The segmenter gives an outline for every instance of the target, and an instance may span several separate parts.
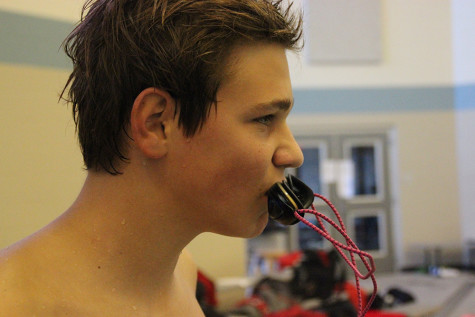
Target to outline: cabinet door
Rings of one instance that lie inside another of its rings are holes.
[[[310,138],[302,138],[298,141],[304,156],[304,161],[300,168],[291,171],[312,189],[314,193],[319,193],[323,195],[327,195],[329,189],[322,176],[323,172],[323,162],[328,161],[329,153],[330,139],[325,136],[319,136]],[[299,223],[289,228],[290,238],[290,247],[292,250],[303,249],[323,249],[328,248],[330,244],[320,235],[303,223]],[[315,225],[319,226],[314,216],[306,213],[305,218]],[[321,200],[315,200],[314,204],[319,210],[323,205]],[[327,230],[332,230],[329,226],[325,226]]]
[[[372,254],[379,271],[392,271],[395,264],[392,234],[393,225],[392,221],[393,215],[390,182],[391,174],[389,169],[390,163],[389,135],[384,133],[376,134],[346,135],[341,135],[340,150],[343,159],[351,161],[354,167],[353,195],[349,197],[338,197],[345,214],[348,232],[359,248]]]
[[[313,190],[326,196],[336,207],[344,220],[348,233],[359,248],[372,254],[379,272],[394,270],[394,254],[392,236],[392,215],[389,161],[390,159],[389,142],[390,134],[385,132],[371,133],[357,133],[342,133],[306,135],[296,136],[297,141],[301,146],[305,159],[304,164],[295,172],[298,177],[311,186]],[[316,233],[303,224],[298,224],[298,231],[293,238],[297,240],[293,245],[298,248],[326,248],[330,246]],[[315,207],[329,216],[331,214],[326,207],[316,200]],[[343,242],[342,238],[336,231],[327,227],[332,236]],[[325,171],[324,166],[333,168],[333,171]],[[308,219],[314,219],[314,215],[307,215]]]

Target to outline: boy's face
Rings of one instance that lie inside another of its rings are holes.
[[[237,47],[231,55],[231,76],[222,83],[217,95],[218,107],[212,109],[209,117],[201,130],[191,138],[185,138],[182,134],[174,133],[172,146],[168,154],[170,175],[170,194],[179,207],[187,210],[188,219],[198,231],[209,231],[232,236],[253,237],[262,232],[268,220],[266,192],[274,183],[284,178],[284,168],[300,166],[303,160],[303,156],[286,123],[286,119],[292,106],[293,99],[287,61],[284,48],[274,44],[254,44]]]

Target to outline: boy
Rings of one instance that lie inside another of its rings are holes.
[[[288,10],[282,10],[280,1],[252,0],[97,0],[86,3],[81,22],[65,41],[65,49],[75,66],[62,95],[70,101],[88,176],[77,199],[65,213],[43,229],[0,253],[0,316],[203,316],[195,297],[196,269],[184,247],[203,231],[238,237],[253,237],[261,233],[267,222],[267,191],[276,182],[282,180],[285,167],[298,167],[303,161],[302,154],[285,122],[293,102],[285,49],[295,49],[301,35],[301,21]]]

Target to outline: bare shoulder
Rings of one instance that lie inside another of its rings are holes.
[[[52,272],[43,270],[41,263],[44,257],[39,256],[36,245],[29,240],[24,240],[8,248],[0,251],[0,316],[49,316],[49,310],[57,297],[58,293],[53,292],[50,284],[44,281],[52,281],[56,280]]]
[[[14,252],[13,247],[9,247],[0,251],[0,293],[2,296],[2,300],[6,296],[11,296],[12,293],[18,290],[22,283],[18,282],[14,283],[13,281],[17,278],[21,276],[21,271],[19,268],[22,261],[20,257]]]
[[[0,316],[14,315],[25,316],[31,313],[30,307],[34,304],[28,293],[28,287],[27,289],[28,279],[27,269],[23,264],[23,259],[10,249],[0,250]]]
[[[46,256],[39,256],[34,244],[24,243],[0,251],[0,316],[55,316],[59,315],[64,316],[72,316],[85,315],[77,313],[79,311],[77,305],[64,301],[64,294],[68,294],[71,289],[67,287],[60,275],[51,270],[45,270],[44,267],[53,267],[50,265],[43,265],[48,262],[41,262]],[[60,291],[54,283],[58,283],[64,286]]]
[[[194,290],[196,289],[197,277],[197,268],[195,263],[190,252],[186,249],[184,249],[181,254],[178,261],[176,269],[177,272],[188,285]]]

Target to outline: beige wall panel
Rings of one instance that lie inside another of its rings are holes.
[[[58,20],[75,22],[79,20],[82,7],[86,0],[43,0],[39,1],[35,0],[23,0],[19,1],[5,0],[0,0],[0,9],[13,12]]]
[[[246,275],[246,239],[227,237],[210,233],[204,233],[199,236],[189,244],[188,248],[192,255],[197,265],[204,273],[213,278],[244,276]]]
[[[65,210],[77,195],[84,179],[85,173],[82,169],[82,161],[74,133],[74,127],[69,108],[62,102],[58,103],[58,97],[67,77],[67,72],[40,68],[0,64],[0,138],[1,142],[0,151],[0,249],[32,233],[52,220]]]

